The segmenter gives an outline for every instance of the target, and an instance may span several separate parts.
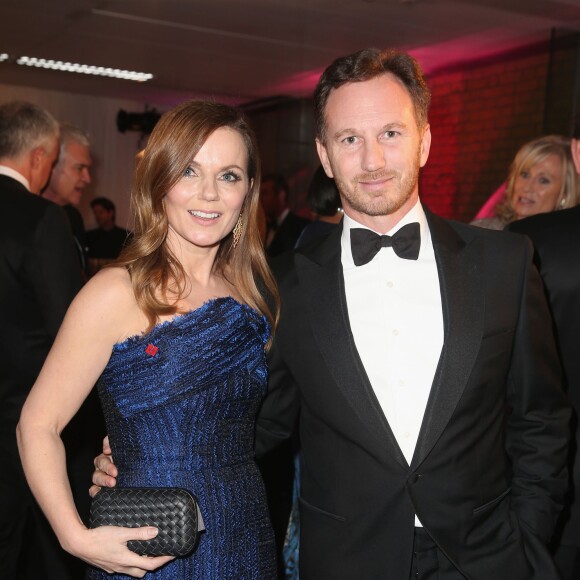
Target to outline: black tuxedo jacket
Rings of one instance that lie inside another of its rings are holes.
[[[577,493],[574,488],[580,486],[580,459],[578,447],[578,414],[580,410],[580,205],[574,208],[539,215],[512,223],[509,227],[510,230],[526,234],[531,238],[536,251],[535,260],[543,280],[554,323],[556,338],[564,372],[565,386],[569,398],[575,410],[575,419],[573,423],[576,441],[571,458],[572,487],[570,497],[570,505],[567,505],[561,519],[562,531],[558,530],[557,542],[566,545],[580,547],[580,501],[575,497]]]
[[[258,455],[289,434],[298,413],[302,460],[300,574],[302,580],[334,579],[407,580],[410,572],[415,514],[453,564],[470,580],[547,580],[558,577],[546,548],[563,501],[567,483],[565,461],[568,439],[569,405],[561,389],[561,376],[540,279],[532,263],[532,245],[523,237],[446,221],[427,212],[440,279],[445,334],[443,347],[412,463],[408,466],[374,393],[358,355],[349,324],[340,254],[341,227],[275,264],[281,295],[281,319],[270,354],[271,364],[270,387],[259,417],[256,446]]]
[[[40,370],[72,298],[81,287],[81,280],[70,227],[62,209],[55,204],[29,192],[18,181],[0,174],[0,350],[3,362],[0,366],[0,407],[3,419],[2,431],[8,431],[12,439],[22,405]]]
[[[286,217],[279,226],[271,242],[266,251],[269,257],[274,257],[293,249],[302,231],[307,225],[312,222],[291,212],[289,212]]]
[[[0,479],[0,556],[3,572],[8,578],[72,578],[68,566],[78,566],[77,561],[63,552],[33,500],[23,475],[17,449],[15,430],[23,403],[38,375],[69,305],[82,283],[71,231],[63,210],[55,204],[30,193],[16,180],[0,174],[0,351],[2,359],[0,366],[0,460],[2,467]],[[87,473],[84,479],[84,497],[86,493]]]

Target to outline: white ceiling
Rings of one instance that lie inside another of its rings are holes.
[[[580,0],[116,0],[2,0],[0,7],[0,53],[7,53],[12,57],[27,56],[154,73],[154,80],[142,83],[26,68],[10,62],[0,63],[0,83],[13,84],[163,104],[172,104],[185,98],[207,96],[238,102],[245,102],[277,95],[310,96],[320,71],[336,57],[368,46],[405,48],[417,56],[427,72],[464,61],[487,57],[514,48],[549,39],[552,28],[580,30]]]

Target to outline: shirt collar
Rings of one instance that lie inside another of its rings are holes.
[[[427,222],[425,213],[419,198],[411,209],[392,229],[387,232],[387,235],[392,235],[405,225],[414,222],[418,222],[420,226],[421,241],[420,258],[430,243],[430,233]],[[371,229],[366,226],[359,223],[345,213],[343,221],[343,227],[341,239],[341,245],[342,249],[341,260],[344,267],[355,267],[352,255],[350,240],[350,229],[357,228]]]
[[[277,226],[280,226],[286,218],[289,212],[289,208],[286,208],[278,217],[276,220],[277,224]]]
[[[9,177],[17,181],[23,185],[30,192],[30,185],[28,180],[20,173],[12,168],[4,165],[0,165],[0,175],[4,175]]]

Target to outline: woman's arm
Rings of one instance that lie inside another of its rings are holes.
[[[17,431],[19,449],[25,473],[31,489],[64,548],[72,554],[109,572],[119,572],[140,577],[148,570],[154,569],[170,560],[170,557],[144,558],[128,550],[125,543],[130,539],[149,539],[157,534],[156,528],[129,529],[109,526],[90,530],[84,526],[75,507],[66,470],[65,450],[60,435],[90,392],[108,362],[114,343],[145,326],[144,318],[135,304],[126,272],[120,269],[110,269],[96,275],[81,291],[70,307],[40,374],[24,405]]]

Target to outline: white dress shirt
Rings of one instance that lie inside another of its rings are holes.
[[[4,165],[0,165],[0,175],[4,175],[12,178],[24,185],[29,192],[30,190],[30,186],[29,182],[22,174],[15,170],[9,167]]]
[[[430,232],[422,206],[419,201],[387,235],[392,235],[403,226],[412,222],[420,223],[421,243],[418,261],[399,258],[390,247],[382,248],[370,263],[360,266],[354,266],[350,242],[350,228],[364,227],[345,214],[343,225],[341,258],[344,275],[346,299],[350,324],[356,346],[370,382],[388,422],[407,462],[411,463],[435,373],[442,349],[444,332],[439,279]],[[416,517],[415,525],[421,525]]]

